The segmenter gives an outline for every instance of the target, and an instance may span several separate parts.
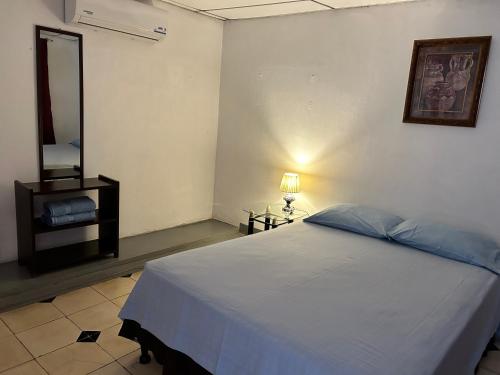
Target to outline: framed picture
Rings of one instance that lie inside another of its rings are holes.
[[[403,122],[410,123],[470,127],[475,127],[476,123],[484,75],[491,42],[491,36],[479,37],[423,40],[414,41],[414,45],[404,112]]]

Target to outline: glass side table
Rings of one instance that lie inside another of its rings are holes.
[[[264,225],[264,230],[275,229],[282,225],[292,223],[296,220],[309,216],[308,212],[296,208],[292,214],[283,211],[282,208],[285,207],[281,204],[272,204],[257,211],[250,209],[243,209],[243,211],[249,214],[248,225],[248,234],[253,234],[256,222]]]

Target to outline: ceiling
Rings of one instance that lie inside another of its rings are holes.
[[[407,2],[417,0],[161,0],[163,1],[210,16],[225,20],[240,19],[263,17],[310,12],[326,10],[367,6],[383,4]]]

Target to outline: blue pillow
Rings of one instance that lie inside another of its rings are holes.
[[[75,147],[80,148],[80,139],[75,139],[69,143]]]
[[[401,223],[404,220],[398,216],[388,213],[378,209],[359,205],[343,203],[335,205],[304,220],[306,222],[318,224],[349,231],[377,238],[388,238],[387,233],[389,230]]]
[[[421,220],[412,219],[403,222],[389,232],[389,237],[393,240],[398,242],[439,256],[482,267],[488,269],[497,274],[500,274],[500,249],[497,243],[492,239],[479,234],[467,232],[444,225]]]

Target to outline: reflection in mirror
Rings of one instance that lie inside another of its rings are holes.
[[[41,180],[64,178],[78,178],[82,176],[82,140],[81,91],[81,58],[81,35],[41,27],[37,27],[38,84],[39,128],[41,148],[40,152],[41,166]]]

